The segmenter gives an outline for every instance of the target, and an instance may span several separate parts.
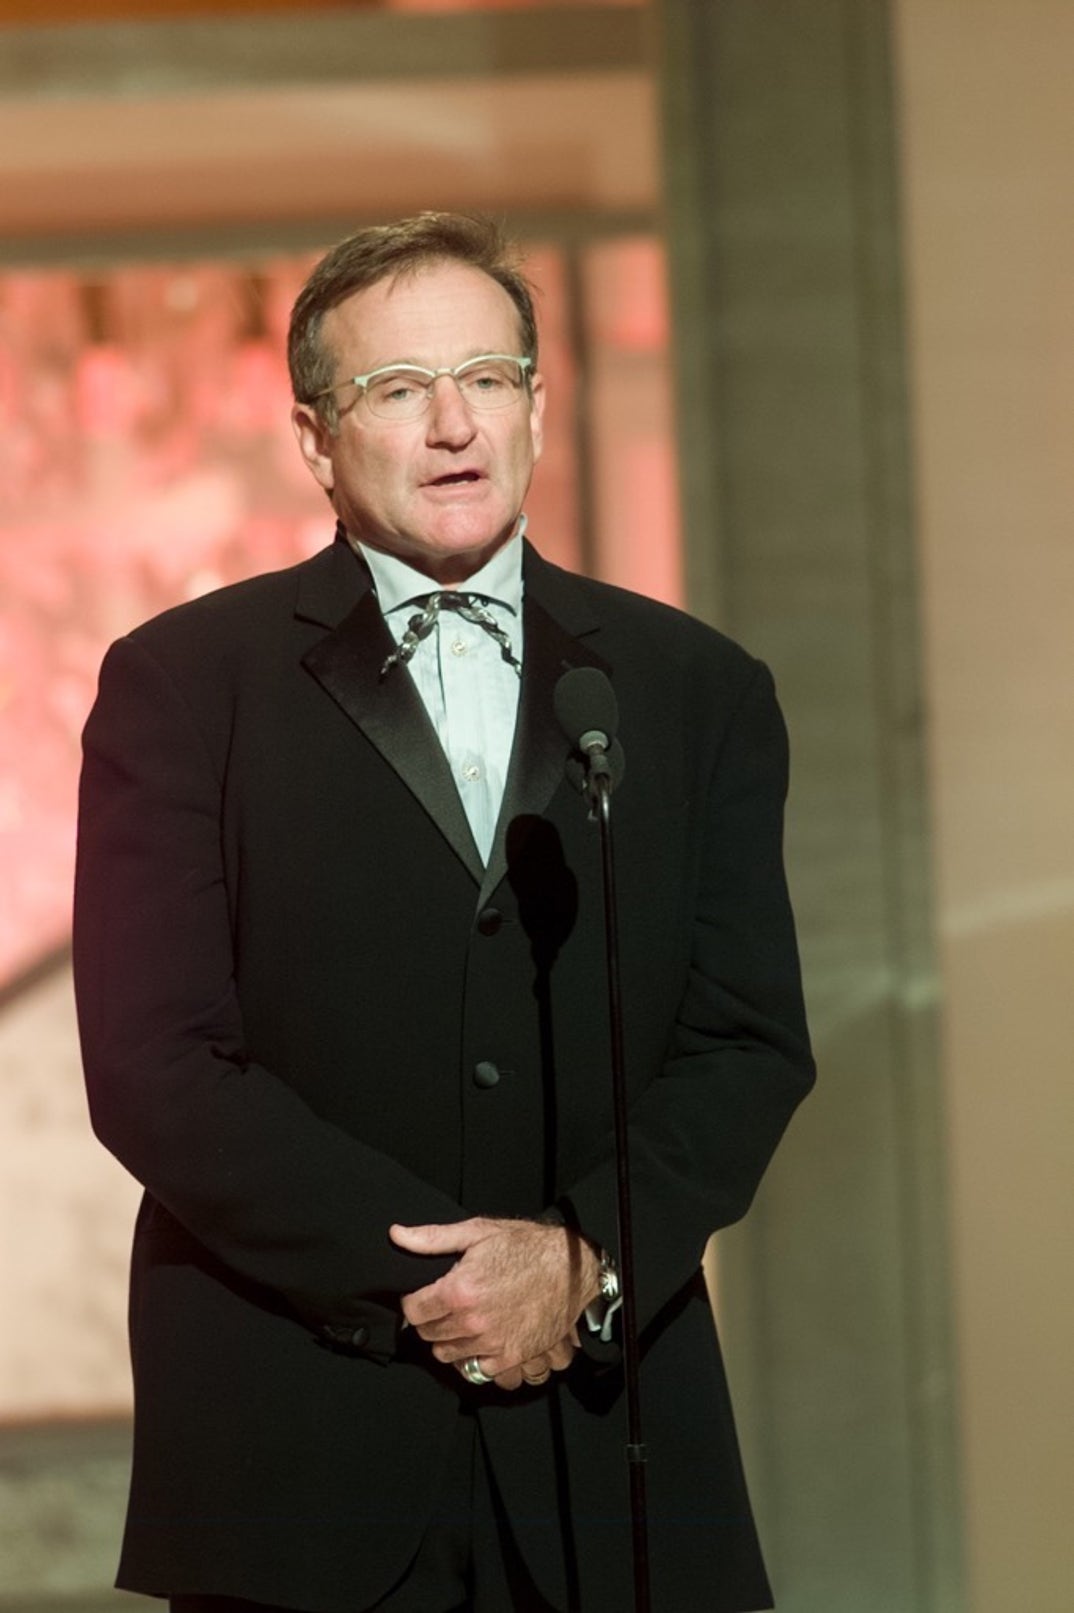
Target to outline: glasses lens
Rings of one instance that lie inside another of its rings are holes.
[[[456,381],[467,403],[475,409],[492,410],[508,407],[515,401],[523,385],[524,369],[517,359],[500,356],[485,356],[474,360],[458,368],[455,373]]]
[[[399,421],[414,419],[423,413],[427,404],[432,376],[430,371],[400,368],[382,372],[368,380],[365,391],[366,400],[371,411],[380,418]]]
[[[376,417],[391,421],[407,421],[420,417],[428,407],[434,385],[441,376],[452,376],[467,406],[479,410],[494,410],[506,408],[516,400],[524,385],[526,367],[519,359],[500,355],[486,355],[467,362],[454,370],[432,371],[416,366],[398,366],[375,373],[365,384],[365,397],[369,408]]]

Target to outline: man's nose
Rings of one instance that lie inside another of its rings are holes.
[[[453,376],[443,374],[433,381],[427,415],[427,435],[430,441],[464,444],[471,440],[475,433],[473,413],[463,396],[461,389]]]

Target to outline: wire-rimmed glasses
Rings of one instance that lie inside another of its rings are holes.
[[[451,377],[468,406],[478,411],[493,411],[511,407],[525,387],[534,361],[529,357],[491,353],[471,358],[456,366],[433,369],[404,363],[382,366],[364,375],[351,377],[324,390],[312,401],[350,386],[356,387],[375,417],[388,421],[401,422],[418,419],[430,406],[436,381],[442,377]]]

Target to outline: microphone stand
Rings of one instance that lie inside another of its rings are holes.
[[[591,754],[587,793],[599,825],[602,863],[616,1166],[619,1274],[622,1303],[623,1341],[622,1349],[627,1416],[626,1458],[628,1467],[633,1557],[635,1613],[651,1613],[646,1488],[646,1449],[642,1436],[639,1384],[640,1355],[636,1315],[635,1272],[629,1162],[628,1111],[625,1075],[622,1001],[620,981],[617,906],[611,808],[612,781],[607,756]]]

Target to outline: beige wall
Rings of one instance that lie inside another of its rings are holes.
[[[89,1136],[69,969],[62,967],[27,991],[0,1016],[0,1317],[0,1425],[37,1418],[113,1414],[129,1408],[130,1390],[126,1340],[126,1265],[139,1189]],[[7,1585],[3,1533],[0,1529],[0,1610]],[[0,1459],[0,1496],[3,1491],[3,1463]]]
[[[1072,1417],[1074,1192],[1074,461],[1074,9],[1069,0],[897,0],[897,18],[913,401],[928,686],[938,932],[942,967],[967,1565],[972,1613],[1063,1613],[1074,1604]]]

